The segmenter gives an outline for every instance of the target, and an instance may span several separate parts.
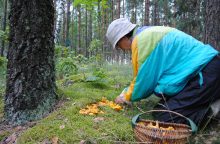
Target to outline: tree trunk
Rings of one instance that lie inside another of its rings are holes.
[[[101,35],[101,28],[100,30],[101,26],[101,5],[100,7],[101,0],[98,0],[98,28],[99,26],[98,33],[98,39],[102,40],[101,39],[102,36]]]
[[[67,1],[65,0],[63,2],[63,27],[62,28],[63,32],[62,35],[63,33],[62,38],[62,45],[65,46],[66,38],[66,32],[67,34],[66,29],[66,25],[67,21],[66,14],[66,7]],[[63,54],[63,49],[62,51],[62,56]]]
[[[56,27],[58,15],[57,12],[57,0],[53,0],[54,4],[55,13],[54,24],[54,33],[56,33]]]
[[[163,25],[167,26],[168,24],[169,26],[169,17],[170,13],[169,8],[169,1],[168,0],[164,0],[163,3],[164,14]]]
[[[72,27],[71,32],[71,50],[74,50],[75,46],[74,47],[75,44],[74,33],[75,35],[74,30],[74,9],[72,10],[72,14],[71,27]],[[75,52],[76,54],[76,51]]]
[[[123,7],[123,19],[125,16],[125,0],[123,0],[123,5],[122,3]]]
[[[123,0],[123,19],[125,16],[125,0]],[[123,50],[123,62],[125,62],[126,54],[125,50]]]
[[[114,10],[115,12],[114,5],[114,0],[111,0],[111,12],[112,10],[111,17],[111,21],[115,20],[114,19]],[[114,48],[112,51],[111,59],[112,63],[113,63],[116,51],[115,50]]]
[[[111,7],[112,13],[112,17],[111,18],[113,22],[114,19],[114,0],[111,0]]]
[[[63,4],[63,2],[61,2],[57,0],[56,0],[57,4],[57,13],[56,26],[55,24],[56,28],[53,29],[57,30],[55,32],[55,40],[56,44],[60,45],[61,43],[62,45],[62,38],[61,34],[62,24],[62,20],[61,16],[63,12],[62,9],[62,8],[63,7],[59,6]]]
[[[144,25],[149,25],[149,9],[150,3],[149,5],[149,0],[145,0],[145,10],[144,21]]]
[[[159,15],[158,2],[157,0],[154,0],[154,10],[153,17],[154,25],[159,25]]]
[[[92,20],[93,7],[89,12],[89,27],[88,32],[89,42],[89,46],[92,40],[92,28],[93,30],[92,24],[93,20],[92,22],[93,18]],[[88,56],[89,58],[90,54],[90,52]]]
[[[82,54],[81,47],[81,6],[79,5],[77,6],[78,14],[78,53],[81,54]]]
[[[117,13],[117,18],[120,18],[120,6],[121,0],[118,0],[117,5],[118,15]]]
[[[137,0],[134,0],[134,23],[137,23]]]
[[[10,25],[9,48],[8,56],[7,77],[6,87],[5,104],[5,117],[7,121],[11,124],[15,125],[24,123],[42,118],[44,116],[50,112],[54,106],[56,101],[56,94],[55,75],[54,52],[54,14],[55,12],[53,4],[53,0],[31,0],[10,0],[11,7],[10,14]]]
[[[85,19],[85,41],[86,47],[85,45],[86,52],[86,56],[88,59],[88,11],[86,6]]]
[[[210,44],[219,51],[220,51],[220,19],[219,15],[220,13],[220,1],[218,0],[207,0],[206,3],[206,9],[205,26],[205,42]]]
[[[66,18],[66,28],[65,26],[66,30],[66,36],[65,45],[66,47],[70,46],[69,30],[70,24],[70,20],[71,16],[70,7],[72,3],[72,1],[71,0],[67,0],[67,11],[66,15],[67,13]]]
[[[136,23],[135,17],[136,19],[135,12],[135,6],[136,0],[135,0],[131,2],[131,21],[132,23]]]
[[[4,10],[3,23],[3,31],[6,31],[7,17],[7,0],[5,0],[4,5]],[[5,45],[5,41],[3,38],[2,42],[2,46],[1,50],[0,55],[1,56],[3,57],[4,55]]]

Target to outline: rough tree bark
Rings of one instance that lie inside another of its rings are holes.
[[[210,44],[219,51],[220,51],[220,15],[219,17],[220,11],[220,0],[207,0],[206,3],[206,8],[205,25],[205,39],[204,37],[205,42]]]
[[[26,122],[36,120],[41,118],[47,114],[51,111],[56,102],[57,95],[56,94],[55,75],[54,52],[54,14],[55,12],[53,4],[53,0],[10,0],[11,7],[9,20],[10,22],[9,48],[8,55],[7,76],[5,100],[5,105],[4,109],[5,113],[5,118],[9,123],[14,125],[26,123]]]

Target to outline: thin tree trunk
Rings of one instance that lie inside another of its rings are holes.
[[[100,30],[101,26],[101,5],[100,7],[101,0],[98,0],[98,28],[99,26],[98,33],[98,39],[102,40],[101,39],[101,28]]]
[[[136,11],[136,7],[137,3],[136,5],[136,0],[133,0],[131,4],[132,13],[131,14],[131,21],[132,23],[136,23],[137,21],[137,19],[136,14],[137,16]]]
[[[169,1],[167,0],[162,1],[164,2],[163,6],[164,10],[164,19],[163,23],[165,26],[169,24],[169,18],[168,20],[169,14]]]
[[[134,0],[134,23],[137,23],[137,0]]]
[[[113,22],[114,18],[114,0],[111,0],[112,4],[111,2],[112,9],[111,7],[112,13],[112,18],[111,18]]]
[[[57,0],[53,0],[54,2],[55,15],[54,24],[54,33],[56,33],[56,29],[57,19],[57,9],[56,11],[57,5]]]
[[[66,30],[65,34],[66,33],[65,45],[66,47],[70,46],[69,30],[70,24],[70,20],[71,16],[70,7],[72,3],[72,2],[73,1],[69,0],[67,2],[67,6],[66,21],[66,28],[65,26]]]
[[[88,11],[86,6],[85,17],[85,37],[86,51],[86,56],[88,59],[88,40],[89,42],[88,37]]]
[[[75,32],[74,34],[74,8],[72,11],[72,18],[71,23],[72,27],[71,31],[72,29],[71,33],[72,37],[71,38],[71,50],[74,50],[75,41],[74,36]],[[75,52],[76,54],[76,51]]]
[[[220,19],[219,15],[220,13],[220,1],[218,0],[207,0],[206,3],[206,8],[205,25],[205,42],[211,44],[213,47],[219,51],[220,51]]]
[[[66,25],[67,21],[66,14],[66,2],[67,4],[66,0],[63,2],[63,25],[62,30],[63,28],[63,32],[62,35],[63,33],[62,38],[62,45],[65,46],[66,44],[65,45],[66,39],[66,32],[67,34],[66,29]],[[63,56],[63,52],[62,50],[62,54]]]
[[[7,76],[5,100],[5,108],[4,106],[5,116],[6,120],[11,124],[15,125],[20,124],[39,119],[49,113],[53,108],[55,104],[56,100],[56,94],[55,75],[54,52],[54,9],[53,0],[31,0],[10,0],[11,7],[10,14],[10,24],[9,47],[8,55]]]
[[[125,17],[125,0],[123,0],[123,17]],[[123,61],[125,61],[126,57],[126,53],[124,49],[123,51]]]
[[[78,53],[81,54],[82,54],[81,47],[81,6],[79,5],[77,6],[78,14]]]
[[[123,0],[123,19],[125,16],[125,0]]]
[[[88,29],[89,33],[88,31],[89,37],[89,46],[92,40],[92,31],[93,29],[92,24],[93,20],[92,22],[92,16],[93,8],[92,8],[89,13],[89,31]],[[88,56],[89,58],[90,53]]]
[[[150,3],[149,5],[149,0],[145,0],[145,10],[144,21],[144,25],[149,25],[149,9]]]
[[[120,14],[121,10],[120,12],[121,6],[120,7],[121,0],[118,0],[117,5],[117,9],[118,13],[117,14],[117,18],[120,18]],[[117,50],[117,60],[115,61],[119,62],[120,60],[120,55],[121,51],[119,50]]]
[[[159,25],[159,15],[158,2],[157,0],[154,0],[154,11],[153,15],[154,25]]]
[[[3,29],[1,29],[5,32],[6,31],[7,17],[7,0],[5,0],[4,5],[4,11],[3,24]],[[3,38],[2,42],[2,46],[0,54],[2,56],[4,56],[5,45],[5,41]]]
[[[111,18],[113,22],[114,18],[114,10],[115,12],[114,5],[114,0],[110,1],[112,2],[111,5],[112,6],[111,10],[112,12],[112,16],[111,14],[112,17]],[[113,63],[116,51],[115,50],[114,48],[112,51],[112,57],[111,55],[112,61],[111,59],[112,63]]]
[[[117,13],[117,18],[120,18],[120,11],[121,7],[120,6],[121,0],[118,0],[117,5],[118,15]]]
[[[106,9],[103,8],[102,17],[102,35],[105,36],[106,30],[106,16],[107,18],[106,13]],[[103,58],[104,60],[105,58],[106,47],[105,49],[106,45],[106,37],[103,37],[102,39],[103,45],[102,50],[103,48],[103,54],[102,52]]]

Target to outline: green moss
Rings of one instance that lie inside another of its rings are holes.
[[[9,123],[15,125],[20,125],[30,121],[33,121],[38,120],[42,118],[49,113],[55,104],[56,98],[55,100],[55,95],[51,94],[51,96],[49,96],[42,101],[41,104],[39,104],[37,108],[33,110],[28,109],[21,111],[17,111],[16,113],[12,113],[12,109],[14,108],[9,109],[6,114],[8,115],[6,117]]]
[[[93,143],[114,143],[114,141],[134,141],[133,134],[130,122],[130,118],[132,117],[134,113],[138,113],[138,110],[136,108],[132,109],[132,114],[127,111],[131,111],[131,109],[123,109],[125,111],[117,112],[109,108],[103,108],[106,114],[101,114],[97,116],[86,116],[79,114],[79,110],[84,107],[88,104],[93,103],[99,101],[102,97],[106,97],[110,100],[114,100],[117,95],[119,95],[123,87],[119,88],[114,87],[116,83],[106,84],[100,83],[78,82],[71,85],[67,87],[61,86],[58,88],[60,89],[58,93],[62,93],[65,97],[69,99],[64,106],[46,118],[42,120],[34,127],[24,132],[18,140],[18,143],[37,143],[42,142],[47,139],[49,140],[56,135],[61,143],[78,143],[82,140]],[[96,124],[93,119],[97,117],[104,117],[105,121],[102,121]],[[130,79],[124,79],[119,81],[124,85],[129,82]],[[61,129],[59,127],[65,124],[65,128]],[[111,75],[116,75],[114,74],[108,74]]]
[[[83,140],[87,143],[99,143],[103,144],[126,143],[135,143],[134,134],[131,125],[131,118],[140,112],[138,108],[144,111],[152,109],[154,105],[158,102],[158,99],[154,96],[142,101],[134,103],[132,107],[124,107],[123,111],[117,112],[107,107],[100,108],[106,113],[95,116],[87,116],[79,114],[79,110],[89,104],[99,101],[103,96],[110,100],[114,100],[116,96],[120,94],[124,87],[128,85],[131,79],[131,72],[128,66],[117,66],[113,65],[113,66],[106,67],[108,83],[102,83],[91,82],[77,81],[70,85],[65,85],[61,84],[66,80],[58,80],[58,88],[57,93],[60,99],[64,98],[67,99],[63,106],[52,113],[47,117],[37,122],[37,125],[29,129],[22,134],[18,139],[17,144],[28,144],[45,143],[46,140],[50,142],[53,137],[59,137],[59,143],[66,144],[78,143]],[[94,118],[103,117],[105,121],[94,122]],[[152,118],[151,115],[144,115],[143,118],[150,119]],[[3,107],[3,102],[0,102],[0,111],[4,111],[1,107]],[[212,143],[219,143],[219,139],[215,139]],[[199,143],[204,141],[202,138],[196,141]],[[192,137],[189,141],[195,142]]]

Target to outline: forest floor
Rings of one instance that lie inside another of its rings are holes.
[[[3,101],[2,97],[4,93],[4,86],[5,85],[0,85],[0,93],[1,98],[0,105],[0,118],[1,122],[0,127],[0,144],[10,144],[14,143],[21,144],[55,144],[59,143],[64,144],[76,143],[85,144],[107,144],[112,143],[121,144],[136,143],[132,129],[131,122],[131,118],[142,111],[146,111],[151,109],[157,103],[158,99],[153,96],[145,100],[135,103],[131,106],[124,106],[122,111],[116,111],[108,107],[101,107],[105,114],[91,115],[83,115],[79,113],[80,109],[84,108],[89,104],[95,103],[99,101],[104,97],[111,101],[128,85],[131,78],[131,67],[127,65],[110,65],[104,69],[107,76],[104,79],[100,80],[85,81],[85,76],[91,75],[91,73],[80,74],[64,78],[64,79],[57,80],[58,92],[60,97],[60,101],[56,109],[46,117],[41,120],[29,123],[22,126],[12,127],[4,123],[3,114]],[[201,130],[190,138],[189,143],[202,144],[220,144],[220,123],[216,121],[212,121],[212,123],[207,126],[205,130]],[[0,77],[1,84],[5,81],[4,78]],[[150,119],[151,115],[144,117]]]

